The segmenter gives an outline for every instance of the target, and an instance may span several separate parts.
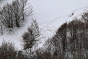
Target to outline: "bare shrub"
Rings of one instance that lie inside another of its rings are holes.
[[[12,43],[9,43],[3,42],[1,47],[0,48],[0,59],[8,59],[12,58],[15,59],[16,57],[17,52],[16,52],[14,47]]]
[[[29,59],[27,56],[22,53],[22,51],[16,51],[13,44],[8,42],[9,43],[3,42],[1,47],[0,48],[0,59]]]

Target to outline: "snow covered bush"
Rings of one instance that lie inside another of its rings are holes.
[[[29,8],[25,8],[27,1],[28,0],[16,0],[14,1],[10,4],[7,3],[1,10],[0,13],[0,21],[2,24],[3,25],[7,28],[21,27],[23,23],[26,19],[27,16],[32,14],[32,9],[31,5],[29,6],[27,7]],[[28,12],[27,13],[27,11],[28,11]]]
[[[83,21],[88,22],[88,12],[84,12],[86,13],[83,13],[82,18],[82,20],[85,20]]]
[[[33,32],[32,31],[34,38],[35,38],[39,37],[40,33],[39,35],[39,29],[38,22],[35,20],[34,19],[31,25],[31,28]]]
[[[23,36],[22,36],[25,43],[24,44],[24,49],[27,49],[32,47],[33,45],[34,40],[35,42],[35,38],[39,37],[39,31],[38,22],[37,24],[36,20],[33,20],[32,24],[31,25],[28,29],[28,32],[25,32]]]
[[[31,48],[34,40],[34,37],[32,32],[33,32],[31,28],[29,28],[27,33],[26,31],[23,36],[24,44],[24,49],[26,49]]]

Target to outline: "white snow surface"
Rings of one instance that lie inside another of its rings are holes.
[[[78,9],[83,8],[87,6],[88,6],[88,0],[28,0],[30,4],[31,2],[32,5],[34,10],[35,20],[36,18],[40,25],[42,24],[46,24],[48,22],[53,19],[55,20],[55,18],[68,14],[77,10]]]
[[[65,0],[67,1],[63,0],[28,0],[28,4],[27,5],[30,3],[33,7],[33,11],[34,10],[32,18],[37,20],[39,24],[40,32],[40,36],[37,38],[35,39],[38,40],[34,46],[33,48],[34,50],[38,48],[43,48],[43,47],[45,48],[44,44],[46,40],[47,40],[53,36],[55,35],[55,33],[57,30],[63,23],[71,21],[75,18],[76,18],[80,19],[82,14],[88,10],[88,0]],[[20,50],[24,47],[21,46],[23,45],[22,40],[22,36],[24,33],[25,32],[26,32],[28,27],[29,27],[30,24],[28,23],[31,21],[27,21],[23,27],[14,32],[14,34],[7,34],[9,33],[2,35],[4,36],[0,36],[0,45],[4,38],[5,41],[13,42],[18,50]],[[3,6],[5,3],[10,2],[13,0],[6,0],[5,2],[1,4],[0,2],[0,6]],[[73,15],[71,14],[74,13]]]

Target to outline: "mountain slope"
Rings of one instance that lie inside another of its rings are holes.
[[[87,0],[83,1],[85,0],[72,0],[74,1],[69,0],[63,1],[57,0],[53,1],[55,0],[28,0],[28,2],[27,7],[29,3],[33,6],[34,11],[32,17],[32,18],[37,20],[39,24],[40,30],[40,37],[36,38],[36,40],[39,40],[35,43],[37,44],[33,47],[37,49],[37,48],[41,48],[45,47],[43,46],[46,40],[47,42],[48,38],[50,38],[55,34],[57,30],[63,23],[71,21],[75,18],[79,18],[80,19],[82,14],[88,10],[88,8],[86,6],[88,5],[87,1],[88,2]],[[27,31],[28,26],[30,25],[29,23],[31,21],[26,22],[28,23],[25,23],[26,25],[21,28],[20,29],[16,31],[14,35],[8,35],[6,34],[0,37],[1,40],[4,40],[2,39],[12,42],[14,42],[15,46],[19,46],[16,48],[22,49],[22,40],[21,42],[22,38],[22,34]],[[7,2],[6,0],[6,3],[9,2],[13,1],[12,0],[8,0]],[[1,7],[3,5],[2,3]]]
[[[48,24],[44,24],[40,26],[40,37],[36,39],[39,40],[36,45],[37,47],[38,48],[43,48],[44,50],[45,46],[44,45],[47,40],[53,37],[56,33],[56,32],[61,25],[67,22],[67,23],[72,21],[73,20],[77,18],[78,19],[82,21],[83,21],[82,18],[82,16],[83,14],[88,12],[88,8],[87,7],[80,9],[66,15],[61,17],[58,17],[54,19],[49,21]],[[37,46],[37,45],[38,45],[39,46]]]

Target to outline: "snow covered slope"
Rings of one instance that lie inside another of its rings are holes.
[[[45,24],[51,20],[53,19],[54,22],[55,18],[62,16],[77,10],[78,9],[88,6],[88,0],[29,0],[29,3],[31,3],[33,7],[34,11],[35,18],[38,20],[39,24]]]
[[[38,45],[37,48],[42,48],[44,49],[45,47],[44,45],[45,41],[53,37],[58,29],[63,23],[67,22],[67,23],[75,19],[76,18],[80,20],[81,20],[81,15],[83,15],[83,13],[88,12],[88,8],[87,7],[80,9],[70,13],[64,16],[56,18],[52,20],[49,20],[51,21],[47,24],[44,24],[40,26],[40,34],[41,34],[39,38],[36,39],[39,40],[37,44]],[[44,47],[44,48],[43,48],[43,47]]]
[[[68,22],[74,19],[75,18],[81,18],[82,13],[83,13],[88,10],[88,0],[65,0],[67,1],[63,0],[28,0],[28,2],[27,6],[29,3],[32,4],[34,12],[33,13],[33,19],[36,19],[38,21],[40,29],[40,37],[39,37],[35,40],[39,40],[34,47],[41,48],[43,47],[43,45],[47,39],[52,37],[55,33],[57,30],[63,23]],[[14,42],[15,45],[18,46],[19,49],[23,48],[20,46],[22,46],[21,43],[23,42],[19,41],[23,38],[21,37],[23,33],[28,29],[26,28],[30,25],[27,23],[24,27],[20,29],[13,35],[5,35],[0,37],[0,39],[4,39],[4,40],[8,39],[7,41],[9,40]],[[10,2],[13,0],[7,0],[4,2]],[[1,7],[3,4],[0,4]],[[18,40],[15,40],[16,39]]]
[[[34,13],[33,11],[34,18],[39,22],[40,26],[41,24],[45,24],[51,20],[53,19],[53,20],[58,17],[60,17],[64,15],[68,14],[77,10],[78,9],[83,8],[87,6],[88,6],[88,0],[28,0],[28,4],[27,5],[30,3],[33,7],[33,9]],[[8,2],[14,1],[12,0],[3,0],[0,4],[0,6],[4,5]]]

